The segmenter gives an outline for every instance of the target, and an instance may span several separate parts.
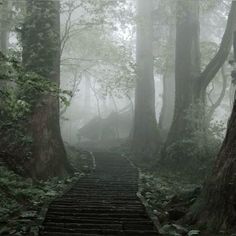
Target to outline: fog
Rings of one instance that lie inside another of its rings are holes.
[[[93,11],[95,6],[87,5],[92,8],[85,10],[86,3],[78,8],[79,1],[71,1],[65,8],[61,17],[62,35],[67,37],[62,53],[61,78],[61,89],[72,91],[72,96],[69,104],[62,108],[63,113],[61,116],[62,133],[64,141],[72,145],[78,145],[79,139],[79,130],[84,126],[97,117],[104,119],[108,118],[112,113],[126,112],[130,126],[125,134],[120,135],[123,139],[128,138],[132,128],[133,114],[135,100],[134,93],[136,38],[136,23],[135,12],[136,6],[135,1],[121,1],[107,9],[101,9],[98,15]],[[154,70],[155,88],[156,119],[159,120],[163,104],[162,98],[163,98],[164,61],[166,57],[166,50],[168,46],[168,33],[169,29],[175,20],[168,2],[160,1],[156,1],[154,12],[158,13],[162,11],[166,11],[167,15],[163,13],[154,15],[154,39],[153,43],[154,47],[153,55],[156,62]],[[205,54],[204,50],[210,50],[202,60],[202,70],[216,51],[220,43],[226,26],[229,9],[229,2],[215,3],[209,3],[206,1],[201,1],[200,24],[200,36],[202,53]],[[230,75],[231,69],[226,63],[224,69],[224,73],[227,78],[226,90],[223,98],[220,104],[214,112],[214,121],[223,122],[225,127],[229,116],[232,100],[232,92]],[[209,93],[208,100],[209,106],[217,100],[222,90],[222,72],[219,72],[216,80],[212,82],[208,89]],[[174,103],[174,90],[172,89],[170,109],[169,114],[173,117]],[[165,127],[169,128],[171,124],[172,118],[168,117]],[[170,45],[172,52],[170,52],[174,57],[174,45]],[[119,129],[126,125],[121,123]]]
[[[231,236],[236,235],[236,164],[236,94],[236,0],[0,0],[0,235],[27,236],[112,235],[182,235]]]

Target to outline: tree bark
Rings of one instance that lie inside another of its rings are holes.
[[[132,148],[137,157],[143,158],[147,158],[152,156],[155,152],[157,144],[157,125],[155,111],[155,96],[154,77],[153,66],[154,62],[153,57],[153,24],[152,15],[153,5],[152,0],[147,1],[143,0],[138,0],[137,9],[138,14],[137,33],[137,46],[136,50],[137,72],[137,76],[135,92],[135,103],[134,120],[134,124],[132,132]]]
[[[195,88],[198,81],[196,80],[200,73],[200,62],[199,33],[200,29],[199,22],[199,0],[178,0],[177,4],[177,8],[176,37],[176,46],[175,79],[176,83],[175,90],[175,106],[174,117],[166,143],[167,147],[168,146],[174,143],[178,140],[183,140],[191,135],[192,125],[186,117],[186,113],[194,102],[195,101],[196,93]]]
[[[60,86],[60,5],[58,1],[48,0],[49,1],[33,0],[27,0],[27,16],[23,28],[22,36],[23,50],[23,63],[27,71],[36,73],[44,79],[53,82],[58,90]],[[66,157],[66,154],[60,131],[59,114],[59,96],[47,94],[48,95],[41,95],[36,100],[33,110],[30,125],[30,131],[32,135],[33,142],[32,153],[32,157],[27,166],[32,177],[40,179],[46,179],[57,176],[64,176],[73,171]]]
[[[217,232],[222,231],[235,232],[236,228],[235,221],[236,223],[236,100],[234,100],[234,104],[231,116],[228,123],[227,133],[224,141],[215,163],[212,175],[211,176],[204,187],[201,195],[198,200],[193,207],[188,217],[193,223],[198,224],[207,228],[207,230]],[[234,34],[234,43],[235,63],[236,61],[236,31]],[[233,74],[233,79],[236,80],[236,71],[235,68]]]

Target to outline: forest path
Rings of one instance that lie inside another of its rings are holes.
[[[61,197],[52,202],[49,208],[43,225],[43,229],[40,233],[40,236],[64,236],[95,235],[131,235],[136,236],[141,235],[145,236],[158,235],[154,227],[153,223],[148,216],[142,203],[136,194],[138,190],[138,171],[130,165],[129,161],[116,154],[99,152],[101,153],[95,153],[96,169],[91,175],[81,178],[76,185]]]

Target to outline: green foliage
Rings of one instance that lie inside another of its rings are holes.
[[[156,215],[160,221],[161,227],[160,231],[161,235],[199,235],[194,233],[200,232],[197,230],[189,230],[185,224],[184,226],[178,225],[170,219],[170,215],[169,212],[173,209],[179,210],[179,207],[182,211],[186,206],[186,209],[196,200],[197,196],[195,193],[195,191],[199,186],[186,181],[184,181],[177,176],[173,174],[169,174],[165,173],[163,174],[159,172],[158,175],[153,173],[142,172],[140,178],[140,193],[145,199],[148,204],[149,208],[152,209],[154,215]]]
[[[145,197],[147,201],[153,208],[158,208],[160,211],[160,208],[163,212],[165,209],[166,204],[169,202],[172,197],[181,192],[190,191],[194,189],[199,186],[196,184],[192,184],[189,182],[187,182],[182,179],[178,176],[174,174],[166,174],[168,173],[156,175],[151,173],[147,173],[143,172],[140,177],[140,190],[141,194]]]
[[[174,160],[175,164],[179,167],[178,169],[192,175],[194,172],[197,177],[200,173],[203,177],[209,174],[209,170],[218,152],[224,137],[225,131],[225,126],[223,122],[219,122],[212,120],[204,115],[205,111],[204,112],[205,106],[202,104],[196,104],[191,106],[185,115],[186,123],[190,124],[190,128],[188,126],[189,134],[185,139],[181,139],[173,144],[167,148],[168,160]]]
[[[40,212],[42,207],[60,194],[64,192],[67,187],[75,181],[77,181],[79,176],[74,177],[65,179],[54,178],[49,181],[45,182],[39,182],[35,183],[30,179],[26,179],[19,176],[3,167],[0,167],[0,235],[27,235],[36,235],[41,221],[42,221]]]
[[[17,52],[13,52],[11,57],[7,58],[2,55],[0,59],[0,106],[1,110],[0,115],[0,128],[1,148],[1,152],[5,152],[13,154],[19,151],[27,158],[29,158],[31,154],[30,149],[30,145],[32,141],[31,137],[28,134],[30,116],[35,105],[40,103],[40,98],[47,95],[56,96],[60,96],[62,102],[67,102],[68,98],[67,97],[71,94],[67,91],[62,91],[57,88],[55,84],[34,73],[27,73],[21,65],[21,59]]]

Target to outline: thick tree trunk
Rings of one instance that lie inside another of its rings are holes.
[[[187,138],[191,133],[192,128],[191,123],[186,117],[186,113],[194,102],[196,97],[195,85],[197,84],[197,79],[200,73],[200,59],[199,36],[199,1],[193,0],[185,1],[187,0],[178,0],[177,4],[177,8],[176,39],[176,52],[175,75],[175,79],[176,83],[175,88],[175,106],[174,117],[173,121],[167,140],[166,145],[168,146],[172,144],[178,140],[183,140]]]
[[[137,5],[138,13],[137,36],[136,61],[137,59],[137,77],[135,95],[135,103],[134,122],[134,126],[132,132],[132,147],[137,157],[144,158],[150,157],[154,154],[157,144],[157,125],[155,113],[155,89],[154,85],[153,62],[153,26],[152,15],[153,5],[152,0],[147,1],[143,0],[138,0],[138,7]]]
[[[201,195],[196,203],[193,207],[191,212],[188,216],[192,221],[192,223],[196,223],[203,226],[206,226],[209,231],[213,231],[218,232],[221,230],[231,231],[235,232],[236,228],[235,221],[236,223],[236,101],[235,99],[232,113],[230,119],[228,123],[227,133],[224,141],[215,163],[212,175],[211,176],[204,187]],[[234,44],[235,56],[235,62],[236,60],[236,32],[235,34]],[[236,70],[234,70],[233,77],[236,82]]]
[[[48,0],[49,1],[33,0],[27,0],[27,15],[22,34],[23,48],[23,63],[27,71],[36,73],[45,79],[54,83],[59,90],[60,83],[60,5],[58,1]],[[32,157],[29,164],[29,170],[32,176],[36,178],[45,179],[56,176],[63,176],[72,171],[67,159],[66,158],[66,154],[60,131],[59,116],[59,97],[51,95],[40,95],[40,97],[36,100],[31,119],[30,128],[33,140]]]

